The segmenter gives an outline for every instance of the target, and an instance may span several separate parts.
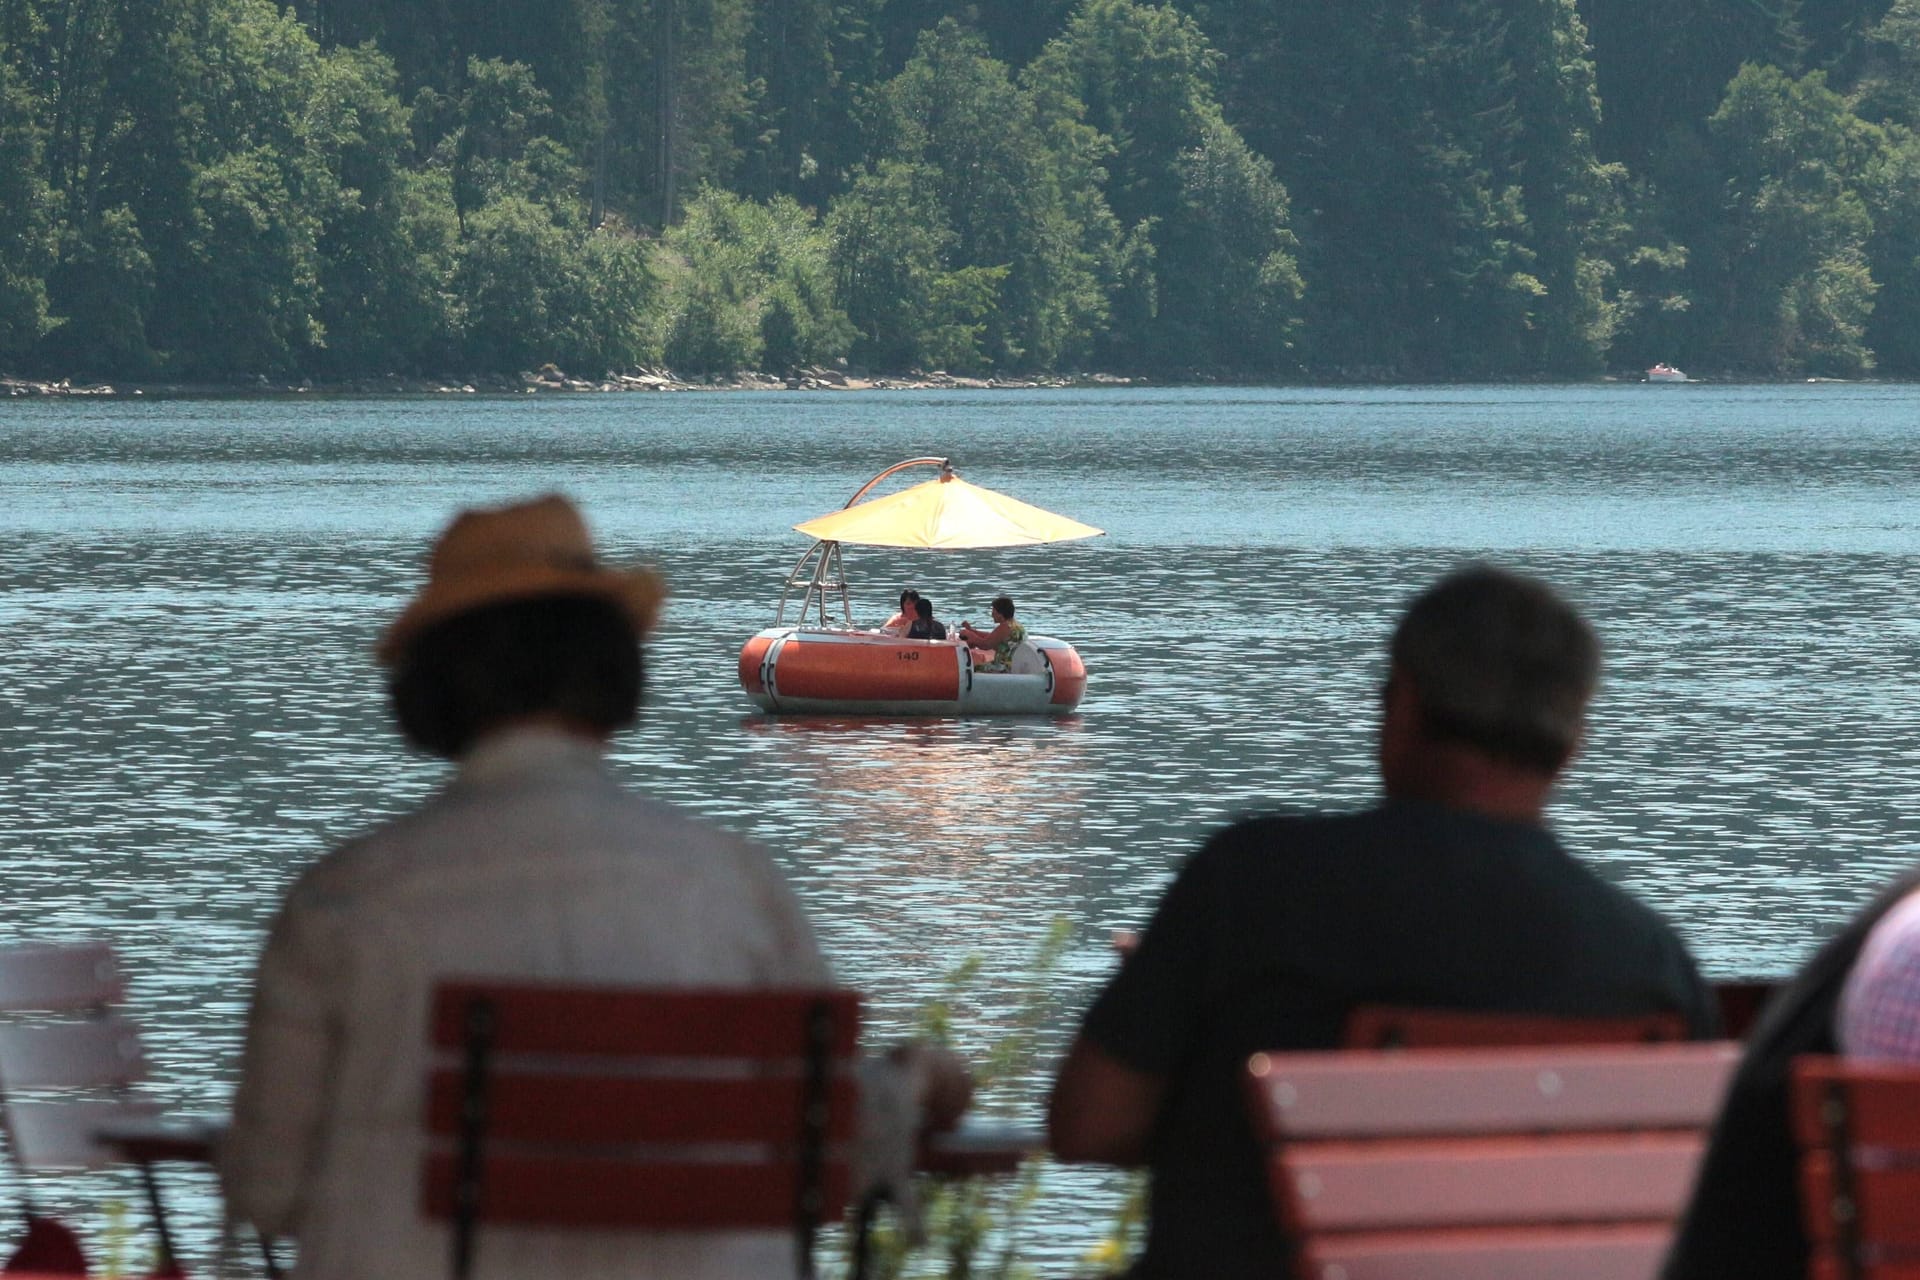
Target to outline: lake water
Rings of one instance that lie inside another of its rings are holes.
[[[189,1109],[220,1109],[231,1086],[251,970],[268,916],[297,869],[338,840],[417,802],[442,776],[389,730],[370,642],[418,579],[425,543],[457,506],[561,489],[580,499],[614,559],[653,559],[674,585],[643,726],[616,747],[622,779],[766,842],[799,888],[841,976],[869,994],[878,1033],[898,1033],[970,955],[985,973],[955,998],[960,1041],[978,1050],[1010,1028],[1035,951],[1056,918],[1071,922],[1072,943],[1046,994],[1039,1067],[988,1100],[1032,1119],[1051,1063],[1110,964],[1108,931],[1140,925],[1181,857],[1212,827],[1253,808],[1354,808],[1373,797],[1374,705],[1387,629],[1409,595],[1451,565],[1486,557],[1547,576],[1590,613],[1608,649],[1587,752],[1567,780],[1553,819],[1571,850],[1670,915],[1712,975],[1783,975],[1881,882],[1920,859],[1920,387],[1824,385],[664,395],[241,402],[0,402],[0,939],[107,936],[125,953],[165,1098]],[[1033,629],[1075,642],[1091,672],[1080,714],[1058,722],[778,722],[753,714],[733,675],[740,640],[769,621],[784,575],[807,543],[788,526],[834,508],[884,465],[920,454],[948,454],[965,477],[1105,528],[1107,537],[1053,548],[949,555],[848,549],[858,620],[878,622],[903,584],[924,588],[947,619],[978,618],[1004,589]],[[1115,1186],[1101,1174],[1051,1172],[1030,1251],[1054,1274],[1096,1238]],[[198,1182],[188,1191],[188,1235],[211,1210]]]

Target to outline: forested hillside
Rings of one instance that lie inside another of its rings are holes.
[[[1691,369],[1768,376],[1920,373],[1920,0],[1078,0],[298,0],[0,0],[0,372],[122,377],[347,376],[389,372],[509,372],[550,362],[589,374],[663,363],[684,374],[798,367],[842,358],[874,370],[1047,371],[1100,368],[1170,377],[1381,379],[1579,376],[1673,360]]]

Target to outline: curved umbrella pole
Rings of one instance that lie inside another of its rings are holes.
[[[816,610],[820,627],[828,626],[828,598],[837,597],[841,604],[843,625],[852,630],[850,603],[839,541],[819,540],[804,553],[784,583],[774,626],[783,626],[788,601],[803,574],[807,574],[797,614],[797,624],[805,626],[810,607]],[[927,456],[902,461],[884,470],[861,486],[843,506],[843,510],[853,507],[874,487],[894,474],[914,467],[938,466],[944,479],[953,476],[949,458]]]
[[[842,510],[851,508],[875,486],[892,475],[910,468],[922,466],[939,466],[942,470],[943,478],[952,478],[952,470],[949,458],[928,456],[902,461],[884,470],[864,484],[843,506]]]

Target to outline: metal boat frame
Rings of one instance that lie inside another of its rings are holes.
[[[806,627],[809,608],[816,612],[818,628],[829,629],[833,626],[828,617],[829,600],[836,599],[840,602],[841,624],[845,630],[854,630],[840,543],[834,540],[817,540],[802,556],[784,583],[774,623],[776,627],[785,626],[785,613],[794,590],[804,580],[794,626]],[[945,477],[953,475],[949,458],[928,456],[906,460],[887,468],[860,487],[843,506],[843,510],[854,506],[874,487],[894,474],[914,467],[938,466]]]

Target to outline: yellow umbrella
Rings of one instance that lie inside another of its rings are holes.
[[[1101,530],[964,481],[947,471],[939,478],[796,525],[795,529],[822,541],[860,545],[936,549],[988,548],[1056,542],[1101,535]]]

